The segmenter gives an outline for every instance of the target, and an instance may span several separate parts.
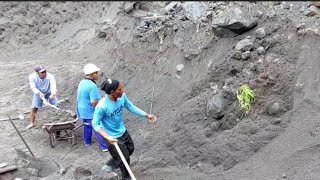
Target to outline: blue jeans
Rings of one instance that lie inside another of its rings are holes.
[[[93,129],[91,122],[92,122],[92,119],[83,119],[84,124],[85,123],[89,123],[89,125],[84,125],[84,133],[83,137],[85,145],[86,144],[91,144],[92,131],[94,131],[95,135],[97,138],[99,142],[101,150],[108,149],[107,145],[104,140],[104,139],[99,133],[94,130]]]
[[[43,104],[43,101],[38,94],[33,94],[32,104],[32,108],[36,107],[37,108],[41,108]],[[53,105],[57,106],[58,104],[58,100],[56,96],[55,99],[51,99],[48,97],[52,94],[50,93],[46,94],[45,95],[45,99],[48,99],[48,102]]]

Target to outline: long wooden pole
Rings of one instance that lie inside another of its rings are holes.
[[[129,166],[124,156],[123,157],[123,152],[122,154],[121,150],[118,145],[116,141],[114,144],[119,155],[120,155],[121,159],[125,166],[129,174],[132,179],[132,180],[136,180],[136,179]]]
[[[24,139],[15,125],[8,114],[7,115],[9,120],[16,131],[25,145],[29,151],[32,156],[35,157],[34,155],[27,144]]]
[[[14,165],[11,166],[3,168],[0,168],[0,174],[7,173],[5,172],[11,171],[17,169],[18,169],[18,167]]]

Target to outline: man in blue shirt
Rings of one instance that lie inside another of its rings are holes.
[[[123,91],[123,85],[118,81],[114,79],[108,79],[102,83],[100,89],[105,91],[107,95],[100,100],[95,109],[93,118],[92,123],[94,130],[99,132],[107,141],[109,151],[115,162],[118,167],[120,168],[123,179],[130,179],[130,176],[115,147],[113,143],[117,142],[128,164],[130,165],[130,156],[134,150],[134,144],[129,133],[128,132],[125,127],[122,116],[123,112],[123,108],[125,108],[131,112],[141,117],[146,117],[150,122],[154,122],[156,119],[154,115],[148,114],[131,103]]]
[[[84,79],[80,81],[77,92],[77,113],[79,118],[83,120],[84,126],[84,133],[83,137],[84,143],[87,147],[91,144],[92,132],[92,127],[91,122],[92,120],[95,107],[98,103],[101,98],[98,87],[97,86],[95,80],[98,80],[98,72],[100,69],[95,65],[91,63],[84,65],[84,71],[85,77]],[[106,144],[103,138],[98,132],[94,131],[97,138],[99,142],[101,150],[106,152],[108,149]]]

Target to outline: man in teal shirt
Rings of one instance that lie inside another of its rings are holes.
[[[84,133],[83,137],[84,143],[87,146],[91,145],[92,131],[92,127],[91,122],[92,120],[95,107],[98,103],[101,98],[98,87],[97,86],[94,80],[98,80],[98,72],[100,69],[95,65],[91,63],[84,65],[84,71],[85,77],[84,79],[80,81],[77,92],[77,111],[78,117],[82,119],[84,124]],[[108,149],[106,143],[105,143],[103,138],[98,132],[94,131],[95,134],[99,142],[101,150],[104,151],[108,151]]]
[[[123,108],[125,108],[138,116],[142,117],[146,117],[150,122],[154,122],[156,119],[154,115],[148,114],[131,103],[123,91],[123,85],[118,81],[114,79],[108,79],[102,83],[100,89],[105,91],[108,94],[100,100],[95,109],[93,118],[92,123],[94,130],[100,133],[107,141],[109,151],[115,162],[118,167],[121,169],[122,179],[130,179],[129,174],[116,149],[113,143],[117,142],[128,164],[130,165],[130,156],[134,150],[134,144],[130,135],[126,129],[123,120],[122,116],[123,112]]]

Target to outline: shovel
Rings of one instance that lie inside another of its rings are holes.
[[[67,98],[63,99],[57,103],[59,104],[63,102],[69,102],[69,100],[70,99]],[[23,113],[26,114],[27,114],[31,112],[33,110],[28,110]],[[41,107],[46,107],[44,105]]]
[[[77,115],[73,112],[69,110],[60,109],[60,108],[49,103],[45,98],[40,98],[44,101],[43,102],[45,105],[61,111],[68,113],[72,117],[76,119],[77,117]]]
[[[120,155],[121,159],[125,166],[129,174],[132,179],[132,180],[136,180],[136,179],[133,173],[130,168],[130,167],[127,162],[124,156],[123,155],[123,154],[116,141],[114,144],[119,155]]]

